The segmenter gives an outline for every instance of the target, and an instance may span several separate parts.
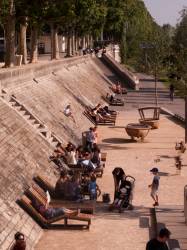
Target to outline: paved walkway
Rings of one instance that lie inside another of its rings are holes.
[[[154,106],[155,104],[155,85],[153,77],[147,75],[142,73],[138,73],[136,74],[140,80],[140,91],[136,92],[129,89],[129,91],[127,97],[125,97],[126,107],[129,108],[133,107],[136,108],[144,106]],[[172,112],[172,113],[177,114],[184,118],[185,111],[184,104],[184,99],[177,97],[175,97],[174,102],[170,101],[169,95],[169,91],[168,90],[163,83],[159,82],[157,83],[158,97],[158,104],[159,106],[167,109]],[[110,69],[97,58],[94,59],[94,60],[102,70],[104,74],[111,82],[116,83],[119,79],[114,72]],[[123,108],[119,109],[123,111]]]
[[[155,103],[155,86],[154,79],[150,76],[140,73],[137,74],[140,80],[140,92],[136,93],[135,92],[131,93],[129,93],[127,102],[138,106],[147,105],[154,105]],[[158,105],[171,111],[172,113],[177,114],[184,118],[185,110],[185,108],[184,99],[183,99],[179,97],[175,97],[173,102],[171,101],[170,100],[169,96],[169,92],[168,90],[163,83],[159,82],[158,82],[157,86],[158,92]]]
[[[187,250],[187,225],[185,224],[184,217],[184,207],[175,205],[176,206],[170,206],[166,205],[168,206],[160,206],[160,207],[156,209],[156,214],[158,226],[158,230],[164,226],[168,227],[172,233],[172,239],[168,242],[170,247],[170,249],[183,250]]]
[[[46,248],[55,250],[64,248],[66,250],[73,249],[84,250],[88,249],[93,250],[144,250],[146,241],[149,239],[149,207],[152,207],[152,202],[149,196],[149,191],[147,187],[151,181],[152,177],[149,172],[150,168],[157,165],[161,172],[160,205],[183,205],[183,188],[186,183],[187,175],[184,167],[180,176],[175,171],[173,155],[175,155],[174,148],[175,142],[183,136],[183,129],[178,125],[170,121],[166,116],[162,116],[160,130],[151,131],[144,143],[132,143],[125,132],[124,127],[127,123],[138,121],[138,114],[136,109],[129,109],[122,112],[118,115],[116,127],[99,127],[99,132],[102,137],[100,138],[102,150],[107,151],[108,154],[105,172],[103,178],[98,182],[102,192],[109,192],[113,197],[113,182],[111,173],[114,167],[119,166],[123,167],[126,173],[136,177],[136,183],[134,199],[134,203],[135,207],[134,211],[129,211],[122,214],[114,213],[110,213],[104,208],[97,212],[93,220],[91,228],[89,232],[56,231],[46,231],[35,249],[42,250]],[[155,164],[155,160],[160,161]],[[186,158],[183,162],[187,162]]]

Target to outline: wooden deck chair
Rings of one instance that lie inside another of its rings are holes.
[[[34,181],[45,191],[49,191],[50,195],[55,198],[55,188],[47,179],[47,178],[41,175],[38,175],[34,177]]]
[[[108,103],[112,106],[124,106],[124,101],[123,101],[119,99],[115,99],[111,102]]]
[[[95,125],[97,125],[96,122],[87,110],[86,109],[83,113],[88,119],[89,120]]]
[[[72,229],[76,230],[85,229],[89,229],[91,222],[91,216],[86,214],[81,214],[81,213],[75,216],[64,216],[64,215],[51,219],[47,219],[42,216],[32,205],[32,201],[27,197],[24,195],[19,201],[18,199],[18,204],[38,223],[42,228],[47,229]],[[73,224],[69,221],[75,221],[73,220],[84,222],[86,222],[86,224]]]
[[[74,171],[78,173],[82,173],[81,174],[85,172],[85,169],[79,165],[69,165],[69,168]],[[98,167],[92,171],[97,175],[95,176],[101,178],[103,174],[104,170],[102,166],[100,167]]]
[[[76,210],[78,209],[83,213],[93,214],[95,210],[95,201],[89,201],[91,200],[81,202],[67,201],[66,200],[52,199],[49,205],[49,207],[65,207],[69,209]],[[45,192],[39,186],[35,185],[34,185],[28,189],[26,193],[29,197],[33,199],[37,199],[38,201],[44,205],[46,204],[47,200],[47,196]]]
[[[108,117],[98,118],[97,116],[96,121],[94,120],[91,114],[91,108],[89,107],[87,107],[85,111],[85,113],[89,118],[95,125],[107,125],[112,124],[112,125],[114,124],[115,126],[116,116],[117,115],[115,115],[109,119],[106,118]]]
[[[110,119],[110,120],[106,118],[102,118],[100,117],[96,119],[97,126],[98,125],[115,125],[115,121],[117,120],[113,119]]]

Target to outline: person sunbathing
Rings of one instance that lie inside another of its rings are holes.
[[[116,84],[112,84],[111,90],[112,89],[115,94],[117,90],[117,88]]]
[[[59,158],[65,155],[65,150],[62,144],[60,143],[58,143],[55,150],[54,151],[52,155],[53,157],[58,158]]]
[[[120,83],[118,82],[116,85],[116,93],[118,94],[122,94],[122,88]]]
[[[69,165],[77,165],[77,160],[76,147],[73,145],[66,148],[66,153],[65,157],[66,159],[66,163]]]
[[[102,166],[101,165],[101,153],[99,148],[95,143],[93,150],[93,152],[91,156],[91,162],[98,167]]]
[[[96,116],[96,121],[98,122],[102,121],[100,122],[105,121],[109,121],[113,122],[114,119],[112,117],[102,114],[104,113],[100,114],[99,111]]]
[[[55,207],[49,207],[49,205],[47,201],[45,205],[40,203],[38,200],[33,200],[32,203],[33,207],[46,219],[52,219],[61,216],[74,216],[78,215],[78,211],[76,210],[70,210],[64,207],[57,208]]]
[[[93,172],[96,168],[97,167],[91,160],[91,154],[88,152],[87,151],[84,155],[83,159],[81,159],[80,163],[85,169],[86,170],[89,172]]]

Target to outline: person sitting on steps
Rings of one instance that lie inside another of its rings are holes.
[[[69,103],[65,108],[63,114],[64,112],[64,115],[71,118],[76,125],[76,122],[72,112],[71,106]]]

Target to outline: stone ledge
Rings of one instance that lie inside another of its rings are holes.
[[[110,55],[106,54],[102,57],[104,60],[119,76],[123,78],[129,87],[134,89],[135,90],[139,90],[139,79],[131,72],[114,60]]]
[[[59,70],[63,67],[68,68],[74,66],[78,64],[85,63],[91,57],[87,56],[81,56],[79,57],[75,57],[64,59],[41,62],[34,64],[28,64],[24,66],[9,68],[4,69],[0,70],[0,84],[1,88],[6,88],[11,86],[13,80],[14,84],[16,83],[20,83],[25,81],[29,79],[32,79],[36,77],[40,77],[44,75],[48,75],[54,71],[58,71]]]

